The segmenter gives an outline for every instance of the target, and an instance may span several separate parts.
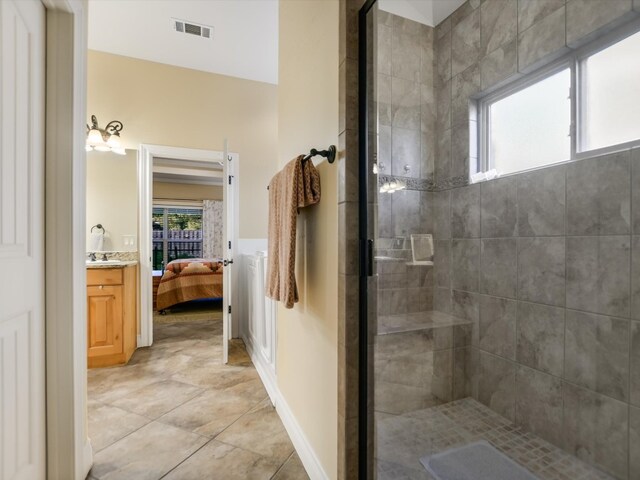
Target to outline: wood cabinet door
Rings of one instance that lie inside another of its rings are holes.
[[[87,307],[88,313],[88,356],[92,357],[122,353],[123,349],[123,309],[122,305],[123,295],[122,286],[87,286],[88,303]]]

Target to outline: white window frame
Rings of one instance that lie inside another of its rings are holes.
[[[477,143],[470,146],[477,149],[477,155],[470,153],[470,158],[477,157],[476,167],[471,166],[471,173],[486,172],[494,168],[489,152],[491,128],[489,118],[490,106],[495,103],[568,68],[571,76],[569,95],[571,104],[569,133],[570,137],[570,158],[528,169],[519,170],[504,175],[511,175],[572,161],[620,151],[640,146],[640,138],[627,142],[589,150],[584,149],[585,124],[583,108],[585,102],[583,89],[584,81],[584,70],[582,66],[585,59],[623,40],[628,37],[640,32],[640,21],[636,20],[578,49],[571,52],[531,73],[517,79],[477,100],[474,106],[478,115],[477,122]]]

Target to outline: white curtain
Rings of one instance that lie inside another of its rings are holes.
[[[221,258],[223,255],[223,201],[205,200],[203,202],[203,254],[204,258]]]

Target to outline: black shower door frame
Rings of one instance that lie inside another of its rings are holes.
[[[358,173],[359,179],[358,201],[359,223],[359,256],[360,260],[359,277],[359,318],[358,419],[358,476],[360,480],[367,480],[370,474],[369,441],[369,414],[368,408],[369,402],[369,363],[368,340],[369,336],[368,317],[368,287],[369,279],[373,274],[373,240],[369,235],[369,161],[369,118],[367,64],[368,43],[367,16],[378,0],[367,0],[360,10],[358,20],[358,103],[359,163]]]

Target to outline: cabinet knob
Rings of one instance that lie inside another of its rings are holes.
[[[99,289],[103,289],[103,285],[101,285],[100,284]]]

